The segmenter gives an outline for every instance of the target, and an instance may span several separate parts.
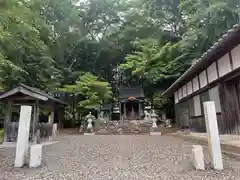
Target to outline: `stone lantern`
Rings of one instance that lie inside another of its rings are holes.
[[[154,108],[151,114],[152,126],[153,129],[156,129],[157,127],[157,123],[156,125],[157,119],[157,113],[156,115]]]
[[[154,108],[151,114],[152,126],[151,130],[150,135],[160,135],[161,136],[162,135],[160,131],[159,133],[157,130],[157,123],[156,125],[157,119],[157,113],[156,115]]]
[[[94,134],[93,133],[93,127],[92,123],[95,118],[91,113],[90,111],[89,113],[86,117],[87,123],[88,123],[87,126],[86,130],[87,128],[87,133],[83,133],[86,135]]]

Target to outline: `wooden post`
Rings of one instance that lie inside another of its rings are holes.
[[[51,114],[49,115],[48,122],[49,123],[53,124],[54,120],[54,107],[51,111]]]
[[[126,102],[124,102],[124,121],[126,118]]]
[[[5,120],[4,125],[4,142],[7,142],[8,138],[8,131],[7,133],[8,124],[11,120],[12,110],[12,101],[8,100],[6,108]]]
[[[141,105],[139,100],[138,103],[138,120],[140,120],[141,116],[140,114],[141,110],[140,112]]]
[[[120,118],[119,120],[122,121],[122,112],[121,103],[120,101],[119,106]]]
[[[32,141],[34,141],[36,144],[37,140],[37,133],[36,129],[39,119],[39,100],[36,100],[36,102],[34,106],[34,110],[33,114],[34,112],[33,117],[33,129],[32,132],[33,130]]]

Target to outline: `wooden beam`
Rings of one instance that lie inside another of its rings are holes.
[[[233,71],[234,67],[233,69],[233,63],[231,51],[228,53],[230,62],[231,71]]]

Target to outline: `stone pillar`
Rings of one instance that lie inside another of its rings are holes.
[[[28,151],[29,135],[30,126],[32,107],[30,106],[21,106],[20,114],[19,125],[17,141],[16,149],[15,162],[15,167],[21,167],[25,164]]]
[[[220,141],[218,129],[217,119],[215,105],[213,101],[203,102],[204,108],[204,113],[206,126],[208,139],[208,147],[210,152],[212,165],[214,169],[218,170],[222,170],[223,168],[222,156],[221,151]]]

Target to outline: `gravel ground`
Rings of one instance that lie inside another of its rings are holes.
[[[164,136],[149,136],[145,135],[133,136],[91,136],[69,135],[59,137],[60,142],[55,144],[44,147],[43,156],[43,162],[42,167],[34,169],[25,168],[17,169],[13,169],[14,155],[15,148],[5,148],[0,149],[0,180],[88,180],[230,180],[240,180],[240,162],[224,156],[224,170],[220,172],[216,171],[210,169],[209,158],[205,158],[207,171],[198,171],[194,170],[191,161],[191,143],[182,140],[174,137]]]

